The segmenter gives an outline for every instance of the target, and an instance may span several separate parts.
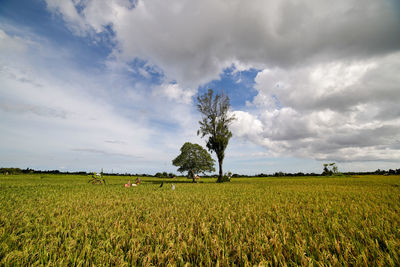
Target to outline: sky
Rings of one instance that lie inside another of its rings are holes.
[[[318,0],[295,1],[291,0],[201,0],[0,0],[0,167],[13,167],[68,171],[97,171],[131,173],[178,172],[171,162],[179,153],[180,147],[187,141],[205,146],[206,140],[196,136],[201,116],[196,108],[196,97],[211,88],[216,92],[223,92],[230,97],[231,113],[237,118],[230,127],[233,135],[225,154],[224,171],[242,174],[285,172],[322,172],[323,163],[336,162],[340,171],[370,171],[400,167],[400,3],[395,0],[338,0],[333,4]]]

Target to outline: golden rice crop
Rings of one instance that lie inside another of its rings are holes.
[[[143,178],[141,186],[125,189],[124,184],[129,179],[122,177],[106,177],[107,185],[89,185],[87,176],[43,175],[0,176],[0,265],[169,265],[307,265],[311,264],[334,265],[377,265],[400,266],[400,176],[364,176],[325,178],[252,178],[234,179],[231,183],[215,184],[213,179],[204,179],[198,184],[186,183],[186,179],[164,179],[164,186],[160,188],[161,179]],[[175,183],[176,189],[171,191],[171,183]]]

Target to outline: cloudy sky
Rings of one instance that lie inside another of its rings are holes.
[[[218,92],[224,91],[231,98],[232,110],[237,119],[231,127],[233,137],[226,152],[225,170],[245,174],[283,172],[321,172],[323,162],[337,162],[341,171],[365,171],[400,167],[400,6],[397,0],[338,0],[334,3],[318,0],[295,1],[291,0],[201,0],[0,0],[0,167],[98,171],[102,168],[106,171],[144,173],[163,171],[176,172],[170,161],[179,154],[179,148],[187,141],[205,144],[196,134],[200,117],[196,109],[196,96],[211,88]]]

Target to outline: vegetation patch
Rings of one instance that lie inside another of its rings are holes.
[[[0,175],[0,265],[119,265],[204,265],[309,265],[373,265],[400,266],[400,176],[383,176],[375,175],[348,177],[306,177],[232,178],[230,183],[216,184],[214,179],[203,179],[203,183],[194,184],[186,178],[165,179],[142,177],[140,186],[125,188],[124,184],[133,177],[105,176],[107,184],[103,186],[95,186],[89,183],[86,175],[54,175],[25,174],[25,175]],[[176,190],[170,190],[172,181]]]

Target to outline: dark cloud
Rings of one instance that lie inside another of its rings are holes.
[[[388,148],[397,142],[396,138],[400,137],[400,126],[389,125],[385,125],[380,127],[369,129],[359,129],[361,130],[354,129],[341,133],[339,132],[335,135],[330,136],[327,140],[327,142],[339,145],[341,147],[356,147],[379,146],[384,149]]]

